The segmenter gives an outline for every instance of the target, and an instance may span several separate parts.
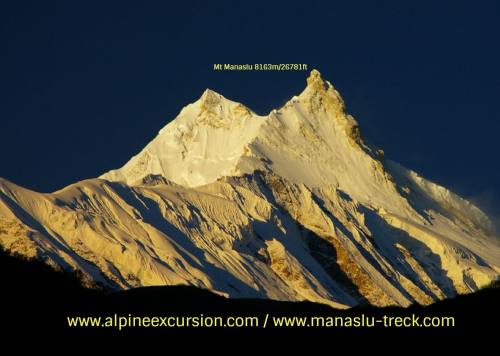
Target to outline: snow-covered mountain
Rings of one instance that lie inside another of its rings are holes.
[[[80,270],[90,280],[118,289],[152,285],[190,284],[230,297],[253,297],[283,300],[311,300],[343,308],[363,303],[406,306],[414,302],[425,304],[461,293],[472,292],[500,278],[500,239],[494,235],[491,222],[481,210],[448,190],[421,177],[416,173],[384,158],[383,152],[363,142],[357,122],[346,112],[340,94],[313,69],[302,93],[266,116],[259,116],[243,105],[207,89],[199,100],[185,107],[148,145],[121,168],[107,172],[99,178],[82,181],[50,194],[36,193],[0,178],[0,243],[8,250],[27,256],[40,258],[57,267]]]

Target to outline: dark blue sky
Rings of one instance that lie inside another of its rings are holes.
[[[219,1],[121,1],[3,2],[0,6],[0,80],[1,155],[0,175],[21,185],[40,191],[53,191],[78,180],[97,176],[109,169],[118,167],[139,150],[186,104],[196,100],[207,86],[264,114],[303,89],[307,73],[301,72],[266,73],[244,72],[217,73],[212,70],[213,63],[306,63],[319,70],[343,95],[349,112],[356,117],[366,138],[385,149],[387,156],[476,201],[495,214],[499,213],[500,191],[500,145],[498,140],[500,112],[500,1],[315,1],[310,0],[299,3],[272,1],[223,2]]]

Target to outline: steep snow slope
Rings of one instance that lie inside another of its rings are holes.
[[[322,81],[318,71],[313,71],[307,81],[307,88],[298,96],[293,98],[279,110],[274,110],[261,128],[257,137],[250,145],[253,154],[260,158],[260,162],[265,162],[265,170],[269,170],[295,183],[302,183],[311,188],[332,185],[347,193],[353,198],[370,206],[391,208],[409,214],[410,207],[398,192],[395,185],[377,157],[382,152],[371,149],[362,140],[357,123],[353,117],[345,113],[343,100],[329,82]],[[243,171],[250,172],[255,168],[246,163],[244,157],[241,165]]]
[[[201,185],[212,182],[221,176],[234,174],[234,168],[237,161],[243,154],[246,146],[257,134],[259,128],[265,120],[241,104],[228,100],[221,95],[207,89],[198,101],[185,107],[174,120],[165,126],[159,133],[139,154],[135,156],[120,169],[111,171],[101,176],[101,178],[116,181],[122,181],[130,184],[139,181],[146,176],[153,174],[160,175],[174,182],[188,187]]]
[[[491,232],[491,224],[487,216],[471,203],[394,162],[385,160],[381,151],[363,142],[357,122],[346,112],[340,94],[316,72],[312,71],[304,91],[280,108],[261,118],[245,107],[207,89],[197,102],[187,106],[144,149],[121,168],[104,174],[101,178],[83,181],[51,194],[35,193],[0,179],[0,243],[10,250],[29,256],[36,256],[55,266],[82,270],[88,278],[115,288],[170,284],[189,284],[209,289],[230,297],[259,297],[286,300],[312,300],[343,308],[366,302],[378,305],[408,305],[413,302],[426,303],[475,290],[500,277],[500,241]]]
[[[285,300],[313,300],[339,307],[353,305],[357,302],[342,290],[307,252],[293,222],[281,220],[274,206],[242,189],[239,204],[211,193],[162,184],[151,187],[134,187],[98,180],[83,181],[52,194],[39,194],[21,188],[2,179],[0,183],[0,237],[3,245],[11,251],[25,255],[45,259],[52,265],[80,269],[91,279],[116,288],[171,284],[188,284],[210,289],[227,296],[242,297],[264,297]],[[215,183],[212,189],[230,191],[235,190],[227,184]]]

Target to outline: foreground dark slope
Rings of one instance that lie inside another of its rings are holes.
[[[28,261],[22,258],[11,256],[2,251],[0,255],[0,276],[2,283],[2,297],[4,308],[2,317],[3,323],[13,333],[20,331],[39,335],[49,331],[74,335],[91,335],[115,333],[117,330],[103,329],[69,329],[66,324],[66,316],[106,316],[115,314],[125,315],[178,316],[182,315],[245,316],[258,316],[262,318],[268,313],[272,316],[359,316],[363,314],[369,316],[406,316],[414,314],[421,316],[455,316],[456,324],[455,328],[411,329],[383,329],[379,327],[371,328],[315,329],[314,333],[337,335],[384,335],[390,332],[396,332],[401,335],[408,335],[416,333],[432,336],[462,336],[468,333],[480,333],[483,337],[496,334],[496,328],[492,326],[499,316],[500,284],[496,283],[491,286],[473,294],[461,296],[425,307],[414,305],[408,308],[395,308],[358,307],[347,310],[336,310],[324,305],[307,302],[282,302],[259,299],[227,299],[216,295],[206,290],[184,286],[139,288],[123,292],[109,294],[99,289],[89,289],[82,286],[80,276],[64,272],[58,272],[39,261]],[[154,329],[154,335],[169,334],[186,330]],[[152,329],[126,329],[119,333],[126,334],[131,331],[147,334],[152,333]],[[290,328],[279,330],[283,332],[293,332]],[[268,326],[267,332],[274,327]]]

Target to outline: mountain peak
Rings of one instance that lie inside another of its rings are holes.
[[[310,73],[306,81],[307,83],[307,89],[308,89],[313,92],[319,92],[324,93],[328,92],[331,87],[332,89],[332,85],[327,81],[323,80],[319,71],[315,69],[313,69]]]
[[[307,79],[307,85],[303,92],[299,95],[313,113],[314,112],[325,110],[339,113],[344,111],[344,103],[342,98],[338,92],[334,88],[331,83],[325,80],[321,77],[321,73],[317,70],[313,68]]]
[[[203,93],[197,103],[198,103],[199,112],[197,114],[198,118],[197,122],[204,122],[218,125],[224,122],[224,126],[231,126],[231,122],[236,123],[241,119],[249,118],[253,115],[252,111],[242,104],[231,100],[216,92],[208,88]]]
[[[209,88],[205,89],[205,90],[200,98],[201,103],[205,106],[212,106],[216,105],[222,101],[223,100],[228,100],[222,96],[222,95],[216,92]]]
[[[323,80],[319,71],[315,69],[313,69],[310,73],[307,79],[307,85],[310,86],[315,86],[319,84],[321,85],[325,85],[326,84]]]

